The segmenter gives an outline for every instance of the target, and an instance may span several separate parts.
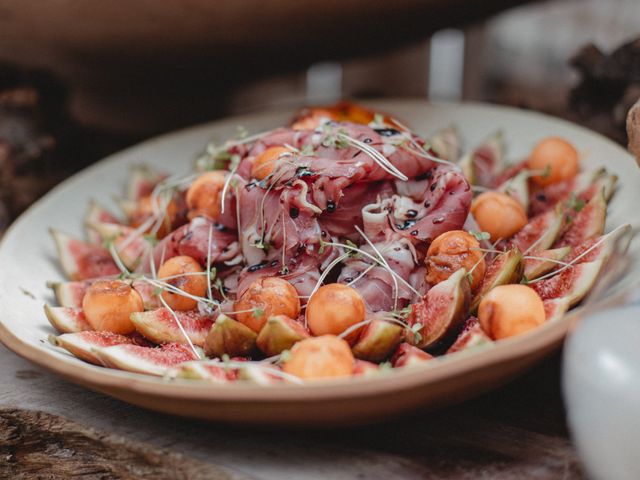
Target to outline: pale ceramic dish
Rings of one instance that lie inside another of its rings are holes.
[[[54,301],[44,282],[61,278],[53,243],[48,233],[50,227],[77,234],[81,233],[82,218],[89,199],[94,198],[107,204],[112,195],[123,191],[129,164],[148,163],[173,173],[187,173],[196,155],[210,138],[225,139],[234,135],[239,124],[254,133],[284,124],[291,116],[291,110],[235,118],[192,128],[151,140],[114,155],[76,175],[53,190],[24,214],[7,233],[0,248],[0,340],[16,353],[41,366],[74,382],[134,404],[167,413],[235,423],[287,425],[322,425],[353,424],[384,420],[394,415],[417,409],[433,409],[464,400],[501,385],[520,374],[559,347],[581,310],[576,309],[562,319],[545,325],[527,334],[501,341],[491,346],[460,352],[415,368],[400,369],[374,379],[354,378],[299,385],[260,386],[245,384],[218,385],[184,381],[168,382],[163,379],[102,368],[87,364],[49,345],[46,340],[52,332],[41,307]],[[540,137],[554,134],[565,137],[577,145],[583,154],[583,167],[588,168],[604,165],[620,177],[618,190],[610,203],[606,229],[625,223],[637,223],[639,212],[640,173],[633,159],[622,148],[594,133],[566,122],[538,114],[499,107],[473,104],[461,105],[430,105],[421,100],[376,102],[373,106],[393,114],[412,126],[418,133],[427,134],[452,123],[458,126],[469,148],[497,129],[504,129],[510,160],[520,160]],[[621,281],[640,271],[639,241],[635,241],[630,248],[629,269]]]

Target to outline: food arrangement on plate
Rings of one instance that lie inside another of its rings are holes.
[[[527,332],[558,318],[588,295],[619,238],[631,229],[624,224],[604,234],[607,203],[613,194],[617,178],[603,169],[581,171],[578,147],[559,137],[541,138],[526,159],[508,165],[504,157],[504,141],[499,132],[460,158],[461,141],[455,128],[447,127],[424,139],[393,116],[343,102],[335,106],[302,110],[288,126],[253,135],[244,132],[220,145],[210,144],[196,162],[196,173],[178,179],[144,166],[132,169],[126,196],[119,199],[122,218],[91,202],[85,220],[86,240],[52,231],[68,281],[51,283],[59,306],[45,306],[47,317],[60,334],[50,341],[92,364],[171,378],[198,379],[218,383],[252,381],[260,384],[301,383],[323,378],[391,374],[394,368],[418,367],[463,350],[490,348],[494,342]]]

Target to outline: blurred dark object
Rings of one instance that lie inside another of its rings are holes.
[[[231,2],[200,0],[132,0],[124,2],[49,0],[28,0],[14,1],[0,0],[0,62],[7,61],[27,67],[37,66],[52,71],[72,89],[71,110],[78,120],[98,127],[149,135],[230,114],[230,102],[236,93],[263,79],[301,70],[316,62],[376,54],[426,39],[437,29],[454,26],[463,26],[529,0],[397,0],[393,2],[378,0],[246,0]]]
[[[581,77],[580,81],[576,87],[572,89],[569,98],[569,106],[572,111],[579,116],[587,120],[589,126],[596,122],[609,125],[611,130],[608,134],[621,143],[625,143],[627,113],[640,96],[640,37],[619,47],[609,54],[605,54],[593,44],[586,45],[570,60],[570,64],[578,71]]]
[[[48,73],[36,70],[28,70],[9,65],[0,65],[0,234],[11,221],[38,198],[61,180],[104,155],[131,142],[132,137],[124,138],[112,135],[107,132],[96,132],[82,128],[68,116],[66,90],[57,79]]]
[[[638,94],[636,102],[629,111],[627,117],[627,124],[628,146],[629,151],[634,155],[639,166],[640,166],[640,96]]]

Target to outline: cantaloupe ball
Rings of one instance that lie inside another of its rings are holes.
[[[163,207],[165,211],[160,225],[157,229],[156,234],[157,239],[163,238],[171,232],[178,216],[180,208],[175,199],[170,200],[165,207],[162,202],[157,198],[155,199],[150,195],[144,197],[139,200],[134,211],[130,214],[129,222],[132,227],[137,228],[147,221],[155,214],[155,210],[162,211]],[[155,223],[147,228],[146,232],[150,232],[156,228]],[[156,204],[154,209],[154,200]]]
[[[340,335],[354,325],[363,321],[365,317],[365,304],[361,295],[353,288],[344,284],[335,283],[321,286],[311,297],[307,305],[306,316],[308,326],[313,335],[319,336],[327,334]],[[356,330],[346,337],[350,340],[354,340],[360,332]]]
[[[514,284],[495,287],[481,300],[478,311],[478,319],[483,330],[492,338],[496,340],[520,334],[533,329],[543,324],[546,318],[543,301],[535,290],[525,285]]]
[[[353,374],[354,366],[354,358],[348,343],[344,340],[334,335],[325,335],[309,338],[296,343],[290,351],[290,357],[283,366],[284,372],[306,379],[313,379],[349,376]]]
[[[189,212],[189,218],[193,218],[200,215],[207,216],[212,219],[218,219],[221,209],[221,196],[228,172],[220,170],[202,173],[190,186],[186,194],[186,201]]]
[[[91,284],[83,298],[82,305],[86,319],[93,329],[99,331],[107,331],[119,334],[127,334],[132,332],[136,329],[130,319],[132,313],[144,311],[143,300],[138,292],[132,288],[130,284],[120,280],[98,280]]]
[[[532,177],[532,180],[540,186],[544,186],[573,178],[578,171],[579,155],[574,146],[566,140],[559,137],[547,137],[538,143],[534,148],[527,160],[527,167],[531,170],[546,171],[546,175],[537,175]]]
[[[253,282],[234,304],[234,309],[237,320],[257,333],[261,330],[268,318],[272,316],[282,315],[295,319],[300,315],[301,306],[296,289],[287,281],[278,277],[263,277]]]
[[[518,201],[506,194],[492,191],[488,191],[481,194],[475,198],[472,204],[471,209],[473,216],[481,230],[489,233],[492,241],[500,239],[507,239],[511,237],[524,227],[528,221],[528,217],[522,206]]]
[[[170,284],[188,294],[198,297],[204,297],[207,292],[207,277],[204,273],[203,269],[197,261],[191,257],[187,256],[177,256],[169,259],[161,266],[157,273],[158,279]],[[172,309],[182,311],[191,310],[197,308],[197,300],[173,291],[165,290],[161,293],[163,298]]]
[[[427,270],[426,281],[432,284],[436,284],[446,280],[454,273],[461,268],[471,273],[471,289],[475,290],[481,283],[485,273],[486,263],[478,241],[473,235],[463,230],[453,230],[439,235],[429,246],[425,260]]]
[[[252,165],[251,172],[252,177],[262,180],[271,175],[282,161],[292,154],[292,152],[289,148],[277,146],[267,149],[256,157]]]

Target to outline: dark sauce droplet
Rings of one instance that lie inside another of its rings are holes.
[[[413,236],[417,236],[418,234],[418,230],[414,230],[409,233]]]
[[[538,193],[536,196],[536,198],[538,201],[545,202],[547,201],[547,198],[545,194],[543,193]]]
[[[336,205],[334,201],[330,200],[327,203],[327,211],[330,213],[334,212],[336,209]]]
[[[434,224],[439,224],[444,222],[445,221],[445,217],[444,216],[440,216],[433,219],[432,222]]]
[[[431,192],[432,192],[436,189],[437,185],[436,183],[432,183],[430,187],[429,187]]]
[[[416,217],[418,213],[416,210],[412,209],[411,209],[406,212],[406,216],[410,218],[414,218]]]
[[[363,142],[367,144],[373,143],[372,142],[373,140],[372,139],[367,137],[368,138],[363,139]]]
[[[431,207],[430,206],[430,202],[429,201],[425,201],[424,203],[424,207],[427,208]]]
[[[345,283],[349,283],[353,281],[353,278],[352,277],[348,277],[343,280]]]
[[[273,260],[270,265],[272,267],[273,267],[277,266],[279,262],[277,260]]]
[[[291,207],[289,211],[290,217],[293,219],[297,218],[299,215],[299,209],[295,207]]]
[[[262,261],[262,262],[253,265],[249,267],[248,267],[247,271],[251,273],[259,270],[263,268],[267,265],[267,262],[266,261]]]
[[[375,132],[384,137],[388,137],[400,134],[401,133],[397,130],[393,128],[381,128],[379,129],[374,129]]]

